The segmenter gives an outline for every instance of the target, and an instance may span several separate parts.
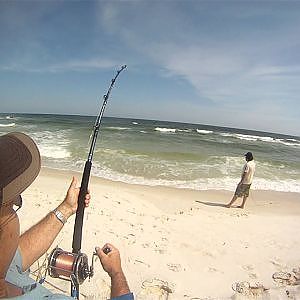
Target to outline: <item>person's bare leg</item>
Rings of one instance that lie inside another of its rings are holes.
[[[234,195],[231,201],[229,201],[231,202],[226,205],[225,206],[225,207],[230,208],[233,203],[235,202],[238,197],[235,195]]]
[[[245,205],[246,201],[248,197],[246,196],[244,196],[243,199],[243,201],[241,205],[237,207],[243,209]]]

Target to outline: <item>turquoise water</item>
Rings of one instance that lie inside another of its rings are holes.
[[[290,136],[263,132],[195,124],[116,118],[105,117],[103,121],[94,156],[93,162],[92,175],[108,179],[138,184],[170,186],[200,190],[217,189],[233,190],[239,180],[244,162],[243,154],[248,151],[253,152],[257,166],[253,187],[257,189],[300,192],[300,137]],[[38,144],[42,157],[43,166],[60,169],[82,171],[89,149],[89,140],[96,117],[58,115],[0,114],[0,135],[12,131],[20,131],[29,134]]]

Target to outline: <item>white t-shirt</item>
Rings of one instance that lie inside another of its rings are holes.
[[[255,163],[252,159],[252,161],[248,161],[244,166],[243,168],[243,172],[242,174],[246,173],[246,174],[242,182],[242,184],[252,184],[254,172],[255,172]]]

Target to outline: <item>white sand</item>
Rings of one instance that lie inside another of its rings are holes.
[[[95,246],[110,242],[120,249],[123,268],[131,289],[139,299],[245,299],[232,291],[232,283],[246,281],[253,285],[260,283],[271,290],[258,299],[288,299],[287,290],[291,299],[300,299],[300,286],[280,286],[272,280],[272,273],[280,271],[291,272],[293,268],[300,268],[300,194],[259,191],[252,191],[244,210],[236,208],[227,209],[222,206],[230,200],[232,193],[225,191],[197,191],[169,188],[132,185],[92,178],[90,186],[92,201],[90,207],[85,210],[82,249],[90,258]],[[20,214],[21,230],[24,231],[57,206],[63,200],[71,179],[72,173],[48,169],[43,169],[36,181],[24,194],[24,208]],[[89,283],[87,279],[81,287],[82,294],[87,295],[87,299],[107,299],[109,295],[109,279],[98,261],[95,261],[95,275]],[[67,251],[71,251],[74,215],[65,226],[49,252],[57,245]],[[69,293],[69,283],[56,279],[52,279],[48,275],[47,280]],[[162,286],[169,287],[173,292],[168,294]],[[75,174],[80,182],[82,174]]]

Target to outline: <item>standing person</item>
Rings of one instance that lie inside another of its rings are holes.
[[[21,194],[27,189],[39,174],[41,163],[39,151],[36,145],[30,137],[22,133],[16,132],[0,136],[0,299],[6,299],[35,300],[39,299],[58,300],[56,299],[74,300],[74,298],[59,294],[53,294],[39,283],[35,282],[29,275],[29,267],[46,252],[63,227],[69,217],[76,212],[79,193],[79,189],[77,186],[77,181],[74,176],[65,198],[57,208],[47,214],[44,218],[21,235],[20,234],[20,228],[19,219],[16,211],[21,208],[22,202]],[[103,247],[109,247],[111,251],[106,255],[101,248],[97,248],[97,252],[104,270],[108,273],[111,278],[111,295],[112,299],[133,300],[133,295],[130,291],[121,267],[121,262],[119,252],[113,245],[108,244]],[[90,196],[88,193],[85,198],[85,206],[89,206]],[[14,206],[18,206],[17,210],[14,210]]]
[[[250,186],[251,186],[253,180],[253,176],[255,171],[255,163],[253,160],[253,156],[251,152],[247,152],[245,155],[246,163],[243,168],[241,179],[237,186],[236,190],[232,199],[225,207],[230,208],[232,204],[236,201],[238,197],[243,197],[243,201],[241,205],[237,207],[240,208],[244,208],[246,201],[249,195]]]

